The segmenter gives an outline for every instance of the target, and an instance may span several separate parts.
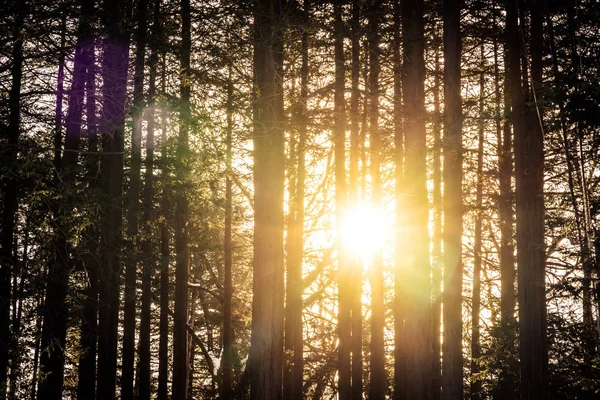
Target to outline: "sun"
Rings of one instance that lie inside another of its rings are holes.
[[[340,227],[341,239],[345,249],[361,259],[364,264],[368,263],[371,258],[377,251],[381,250],[389,229],[389,224],[382,212],[367,205],[360,205],[346,212]]]

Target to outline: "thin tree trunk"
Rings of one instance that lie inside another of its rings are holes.
[[[188,138],[190,126],[190,111],[191,75],[190,66],[191,44],[191,15],[190,0],[181,0],[182,40],[180,55],[181,66],[180,87],[181,94],[179,124],[179,135],[177,147],[178,164],[176,172],[180,185],[176,199],[175,233],[176,269],[175,304],[175,313],[173,333],[173,372],[172,395],[173,400],[187,400],[188,392],[188,336],[186,329],[188,310],[188,293],[187,289],[189,270],[189,257],[187,224],[188,220],[188,200],[185,192],[188,175],[188,164],[189,151]]]
[[[155,136],[155,122],[156,108],[155,104],[156,92],[156,81],[158,58],[158,48],[161,35],[161,22],[160,18],[161,0],[154,0],[153,21],[151,35],[151,53],[149,61],[149,77],[146,144],[146,159],[143,198],[143,214],[141,224],[144,234],[141,246],[143,267],[142,274],[142,295],[139,342],[139,360],[137,382],[139,400],[150,400],[151,394],[151,319],[152,285],[153,274],[156,266],[154,254],[154,249],[152,237],[154,232],[153,226],[154,210],[153,204],[154,190],[154,158]]]
[[[97,399],[111,400],[116,398],[117,350],[117,341],[122,241],[122,216],[123,208],[121,203],[123,178],[123,140],[129,52],[129,37],[128,30],[130,10],[130,4],[122,0],[104,0],[105,19],[104,24],[107,35],[102,65],[102,80],[103,118],[101,126],[102,147],[101,164],[103,201],[101,205],[101,239],[102,267],[100,271],[99,320],[98,329],[98,354]]]
[[[125,273],[124,308],[122,356],[121,392],[121,400],[133,400],[134,392],[134,371],[136,315],[136,292],[138,253],[138,230],[140,186],[141,152],[142,121],[143,111],[143,97],[145,56],[148,0],[141,0],[136,3],[137,27],[135,38],[135,52],[133,102],[133,122],[129,190],[127,195],[128,201],[127,228],[127,238],[125,242],[126,258]]]
[[[497,114],[497,146],[499,190],[498,213],[500,225],[500,249],[499,253],[501,289],[500,300],[500,328],[501,362],[502,367],[498,384],[498,398],[502,400],[513,400],[516,395],[516,384],[513,370],[510,366],[515,355],[514,339],[515,323],[515,266],[513,237],[514,233],[513,225],[514,225],[512,186],[511,182],[513,173],[512,158],[512,144],[510,90],[507,72],[507,66],[505,66],[504,91],[503,101],[501,94],[499,64],[498,45],[495,41],[494,48],[495,91]],[[501,119],[501,112],[502,108],[504,119],[503,123]],[[505,65],[506,65],[506,51],[504,51]]]
[[[405,274],[403,255],[406,249],[405,238],[401,233],[406,221],[403,208],[404,182],[404,170],[405,142],[403,120],[402,87],[403,69],[401,48],[403,39],[402,34],[403,27],[402,22],[402,10],[399,1],[394,1],[394,34],[393,51],[394,95],[394,127],[395,161],[395,221],[396,227],[395,242],[394,301],[394,378],[393,397],[398,400],[406,398],[407,382],[406,378],[408,369],[405,320],[407,316],[407,303],[405,297],[404,280],[409,275]]]
[[[376,209],[380,208],[382,187],[380,170],[382,146],[379,128],[379,75],[380,71],[379,58],[380,54],[379,21],[380,11],[379,2],[375,0],[369,4],[369,19],[368,42],[370,70],[369,74],[368,91],[370,99],[369,121],[370,125],[370,168],[372,183],[372,207]],[[371,269],[371,342],[370,365],[370,399],[375,400],[381,400],[385,398],[387,383],[386,385],[384,334],[385,319],[384,300],[384,283],[382,250],[378,249],[373,257]]]
[[[10,173],[3,186],[3,201],[1,226],[2,230],[0,256],[0,399],[5,399],[7,394],[10,338],[11,271],[15,263],[13,252],[13,243],[15,231],[15,217],[18,207],[17,189],[18,185],[16,174]],[[8,101],[9,107],[9,121],[7,129],[8,138],[3,157],[4,168],[15,166],[17,161],[20,126],[20,102],[22,81],[23,43],[22,32],[26,11],[26,4],[16,4],[16,15],[13,35],[14,41],[12,49],[11,82]]]
[[[444,164],[443,168],[444,188],[443,206],[444,212],[443,244],[444,252],[444,264],[443,319],[442,400],[463,400],[462,319],[462,277],[463,273],[462,258],[462,122],[461,95],[461,44],[460,21],[460,3],[449,0],[444,0],[444,99],[445,103],[444,122]]]
[[[294,400],[303,398],[303,337],[302,316],[303,310],[302,297],[303,293],[302,274],[304,224],[304,204],[305,158],[306,136],[307,132],[308,66],[309,27],[310,19],[310,1],[304,0],[303,21],[301,43],[300,93],[297,120],[298,143],[295,150],[296,160],[296,181],[290,183],[291,204],[290,209],[290,229],[288,235],[290,245],[288,256],[288,265],[286,285],[286,350],[292,353],[284,372],[284,399]]]
[[[81,330],[81,337],[80,341],[83,352],[79,359],[78,374],[78,400],[94,399],[96,391],[96,360],[98,304],[99,284],[98,242],[99,234],[97,223],[92,222],[83,235],[86,239],[85,252],[83,259],[84,268],[87,274],[87,285],[82,313]],[[94,197],[99,187],[98,177],[98,145],[96,113],[95,59],[93,43],[88,43],[86,47],[87,68],[86,75],[86,117],[88,149],[90,155],[87,161],[87,174],[88,188]],[[92,210],[92,221],[96,221],[98,216],[97,210]],[[90,6],[94,4],[86,0],[86,14],[90,12]]]
[[[66,222],[73,210],[73,193],[75,182],[82,121],[86,76],[87,62],[85,51],[86,41],[89,36],[89,26],[86,16],[81,16],[74,62],[72,84],[69,92],[68,111],[65,124],[66,130],[64,148],[65,152],[60,161],[55,160],[58,175],[56,180],[57,188],[65,197],[57,207],[56,230],[53,246],[54,254],[48,270],[46,298],[44,309],[44,319],[42,333],[41,346],[43,350],[40,360],[40,375],[44,377],[39,383],[38,394],[38,400],[58,400],[62,399],[68,309],[66,303],[70,271],[72,263],[68,248],[70,246],[68,236],[72,227]],[[62,107],[57,106],[57,110],[62,114]]]
[[[482,43],[481,48],[481,54],[479,90],[479,111],[478,134],[477,180],[476,187],[476,208],[475,227],[473,280],[472,299],[472,311],[471,315],[472,325],[470,395],[471,400],[477,400],[481,399],[482,382],[479,374],[481,370],[480,365],[481,350],[480,337],[481,288],[482,254],[483,191],[483,173],[485,126],[484,119],[485,79],[485,59],[484,46]]]
[[[434,138],[433,151],[433,206],[435,210],[434,217],[433,243],[432,250],[432,352],[432,400],[439,400],[441,396],[441,342],[440,338],[442,302],[441,293],[443,256],[442,251],[442,218],[443,214],[442,201],[442,173],[441,169],[442,155],[441,117],[440,102],[441,71],[440,66],[440,42],[438,38],[435,50],[435,62],[433,96],[434,97],[433,134]]]
[[[339,366],[339,378],[338,387],[340,400],[350,400],[352,391],[351,372],[351,321],[349,291],[350,282],[348,270],[348,258],[341,237],[341,225],[346,207],[345,137],[345,101],[344,97],[345,85],[345,65],[343,41],[342,1],[336,0],[334,4],[334,52],[335,72],[334,95],[334,124],[333,131],[335,175],[335,201],[337,233],[338,283],[338,326],[339,344],[338,348]]]
[[[519,351],[521,362],[521,400],[548,399],[548,346],[546,334],[546,304],[544,218],[544,191],[543,184],[544,158],[542,108],[542,41],[543,1],[533,0],[531,18],[531,101],[524,114],[528,119],[522,131],[518,132],[515,124],[515,164],[517,211],[517,261],[519,293]],[[511,6],[507,11],[511,12],[508,22],[510,23],[512,58],[518,47],[514,11]],[[519,102],[513,96],[513,113],[516,119],[520,108]],[[519,88],[515,84],[511,94],[516,95]],[[511,67],[515,64],[513,60]]]
[[[35,320],[34,353],[32,367],[33,374],[31,384],[31,390],[30,394],[31,400],[36,400],[37,390],[39,357],[40,353],[42,322],[42,316],[37,312]],[[36,305],[38,309],[40,309],[44,301],[43,295],[39,294]]]
[[[405,333],[406,333],[404,345],[406,349],[408,375],[401,387],[406,389],[399,393],[400,398],[420,400],[428,399],[431,391],[431,324],[429,243],[428,226],[428,199],[426,183],[426,138],[424,96],[425,69],[424,62],[424,0],[408,0],[401,2],[401,12],[403,40],[403,73],[402,88],[404,111],[405,160],[404,165],[404,195],[402,199],[404,213],[401,217],[406,227],[404,238],[406,242],[403,269],[401,290],[396,292],[401,296],[395,301],[404,301],[406,305]]]
[[[359,87],[360,79],[360,5],[358,0],[352,0],[352,7],[351,34],[352,48],[351,71],[351,109],[350,118],[351,122],[350,145],[349,204],[350,209],[358,204],[359,176],[359,146],[360,138],[359,111],[360,91]],[[351,330],[351,360],[352,400],[361,400],[363,396],[363,387],[362,376],[363,372],[362,339],[362,267],[356,257],[350,260],[353,278],[350,286]]]
[[[232,323],[232,299],[233,295],[232,274],[233,261],[232,250],[232,151],[233,113],[233,100],[232,61],[229,59],[228,70],[226,114],[227,123],[226,132],[226,172],[225,215],[224,250],[223,319],[223,352],[222,375],[222,396],[223,400],[232,400],[233,359],[232,346],[233,342]]]
[[[13,319],[12,323],[13,331],[13,339],[9,378],[8,396],[9,400],[15,400],[17,393],[17,382],[21,376],[21,371],[20,364],[22,360],[21,350],[19,340],[21,334],[22,324],[23,295],[25,282],[25,274],[28,270],[29,233],[29,228],[28,223],[26,220],[23,233],[23,250],[20,264],[14,273],[13,296]],[[14,250],[17,251],[17,245]]]
[[[282,0],[256,0],[254,4],[254,71],[256,96],[254,102],[254,181],[255,195],[254,248],[252,326],[250,357],[251,398],[258,400],[278,400],[282,398],[283,335],[283,306],[284,300],[283,233],[284,223],[283,212],[285,159],[284,154],[283,67],[283,49]]]
[[[170,253],[169,231],[170,207],[166,190],[163,189],[160,207],[160,211],[162,218],[160,225],[160,286],[159,290],[160,294],[159,341],[159,368],[157,400],[167,400],[168,396],[168,386],[169,364],[168,356],[169,340],[169,275]],[[168,119],[167,108],[162,105],[161,110],[161,138],[160,142],[161,148],[161,178],[166,181],[168,176],[168,163],[167,130]],[[161,93],[166,93],[166,59],[164,51],[162,57]]]
[[[54,134],[54,166],[56,170],[60,169],[61,161],[62,135],[63,113],[64,85],[64,73],[66,53],[65,46],[66,48],[66,15],[63,15],[61,22],[61,35],[58,65],[58,71],[56,95]]]

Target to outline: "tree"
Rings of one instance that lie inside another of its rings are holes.
[[[462,333],[462,202],[462,117],[460,84],[461,80],[461,64],[460,2],[444,1],[444,99],[445,103],[444,120],[444,166],[443,170],[444,186],[443,204],[444,214],[443,242],[444,256],[443,324],[442,375],[442,400],[458,400],[463,398]]]
[[[15,229],[15,217],[18,207],[17,187],[18,183],[13,171],[8,171],[9,177],[3,182],[2,193],[3,204],[2,217],[2,231],[0,263],[0,399],[5,399],[7,390],[10,340],[11,270],[15,262],[13,251],[13,245]],[[21,96],[23,57],[23,40],[21,36],[24,24],[27,4],[19,6],[16,2],[10,2],[14,16],[14,24],[12,28],[12,61],[10,69],[11,75],[11,83],[8,102],[9,110],[9,121],[6,127],[7,147],[3,162],[7,166],[13,165],[17,162],[21,117],[20,100]]]
[[[104,6],[106,42],[102,64],[102,111],[103,117],[100,126],[102,144],[101,167],[101,189],[103,198],[100,213],[106,217],[102,218],[100,243],[102,258],[102,267],[100,273],[100,284],[98,340],[97,398],[110,400],[116,398],[117,346],[120,272],[121,268],[122,226],[122,206],[121,202],[123,175],[123,146],[122,142],[124,130],[129,48],[128,17],[130,11],[128,2],[118,0],[105,0]]]
[[[548,357],[546,328],[545,271],[543,160],[543,137],[542,78],[543,1],[532,1],[531,5],[531,103],[527,106],[521,103],[519,92],[521,89],[516,83],[513,75],[519,70],[514,59],[519,41],[513,4],[507,5],[507,21],[510,64],[512,105],[515,130],[515,161],[517,225],[517,259],[519,306],[519,345],[521,380],[520,394],[523,400],[548,398]],[[524,117],[528,120],[521,129],[522,122],[516,120]]]
[[[424,88],[425,73],[424,60],[424,1],[418,0],[401,2],[401,11],[403,42],[403,70],[402,91],[405,114],[404,123],[404,152],[405,156],[403,177],[404,191],[402,202],[406,213],[403,218],[407,232],[404,237],[406,244],[406,265],[402,265],[402,291],[395,294],[403,298],[395,301],[405,301],[404,343],[407,363],[406,368],[407,375],[404,384],[396,388],[398,398],[427,399],[430,391],[430,357],[431,335],[430,287],[429,278],[430,272],[428,234],[428,207],[426,181],[426,133],[425,129]]]
[[[254,246],[252,324],[250,359],[251,398],[259,400],[264,399],[276,400],[282,398],[283,338],[283,286],[284,282],[283,251],[284,140],[283,129],[283,69],[282,4],[280,0],[257,0],[254,4],[254,67],[255,93],[253,122],[254,160]]]
[[[185,192],[188,169],[189,146],[188,139],[191,122],[191,109],[190,105],[191,81],[190,61],[191,53],[191,9],[189,0],[181,0],[181,16],[182,20],[181,33],[182,39],[180,57],[181,66],[180,85],[179,134],[177,145],[177,152],[179,160],[177,171],[177,176],[180,186],[176,201],[175,233],[176,271],[175,304],[175,312],[173,332],[173,373],[172,396],[173,400],[186,400],[188,395],[188,335],[187,331],[188,305],[188,298],[189,256],[187,223],[188,225],[188,200]]]

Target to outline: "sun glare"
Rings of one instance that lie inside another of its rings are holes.
[[[366,265],[376,251],[382,248],[386,235],[388,224],[385,219],[383,213],[368,206],[362,205],[351,210],[347,213],[341,224],[341,233],[342,241],[347,250],[351,252],[362,260]]]

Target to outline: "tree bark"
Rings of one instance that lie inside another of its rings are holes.
[[[102,66],[102,78],[103,119],[101,123],[102,151],[101,162],[103,199],[100,212],[104,216],[101,221],[101,239],[102,267],[100,271],[100,285],[98,339],[97,399],[110,400],[116,398],[117,341],[122,238],[122,222],[123,144],[129,49],[128,17],[131,11],[129,2],[121,0],[104,0],[106,41]]]
[[[254,0],[254,78],[255,86],[254,115],[254,177],[255,199],[253,289],[250,364],[251,398],[258,400],[277,400],[282,398],[283,334],[284,273],[283,260],[283,210],[285,161],[284,156],[283,69],[282,0]]]
[[[97,222],[92,222],[84,234],[86,241],[83,259],[84,268],[87,273],[87,287],[85,291],[85,297],[82,314],[80,343],[84,353],[80,356],[78,370],[78,400],[94,399],[96,388],[95,382],[96,378],[97,330],[99,282],[98,244],[99,232]],[[90,154],[87,161],[87,176],[88,188],[93,196],[97,195],[99,186],[98,177],[98,145],[96,111],[95,58],[95,49],[93,43],[88,43],[86,47],[87,66],[86,77],[86,120],[87,130],[86,134],[88,150]],[[90,15],[92,2],[86,1],[86,14]],[[98,216],[97,210],[92,210],[92,221],[96,221]]]
[[[443,317],[442,400],[462,400],[463,396],[462,320],[462,277],[463,273],[462,258],[462,118],[461,91],[461,43],[460,20],[460,3],[447,0],[444,3],[444,99],[445,103],[444,122],[444,164],[443,168],[444,188],[443,206],[444,210],[443,246],[444,250],[444,266]]]
[[[297,130],[298,140],[296,150],[296,180],[295,185],[290,185],[291,199],[293,203],[290,208],[290,226],[288,236],[290,243],[288,259],[286,286],[286,334],[285,339],[286,353],[291,352],[289,360],[284,371],[284,398],[292,400],[303,399],[303,393],[304,364],[303,355],[303,328],[302,324],[303,306],[302,263],[303,257],[305,177],[306,173],[305,162],[305,153],[308,117],[307,113],[309,64],[308,63],[310,12],[310,1],[304,0],[301,48],[300,92],[297,120]]]
[[[232,142],[233,120],[233,99],[232,62],[230,59],[228,66],[227,96],[226,109],[226,118],[227,122],[226,133],[226,172],[225,217],[224,248],[223,320],[223,353],[222,376],[222,396],[223,400],[232,400],[233,359],[232,346],[233,342],[232,321],[232,299],[233,295],[232,274],[233,261],[232,250],[232,181],[231,174],[233,173],[232,166]]]
[[[16,175],[13,171],[7,171],[8,177],[3,183],[3,201],[1,225],[2,230],[0,256],[0,399],[6,398],[8,382],[8,375],[10,340],[11,334],[10,328],[11,280],[11,271],[15,263],[13,248],[13,243],[15,231],[15,217],[18,207],[18,197],[17,193],[18,183]],[[7,143],[3,158],[4,168],[10,168],[16,164],[18,156],[18,150],[21,114],[20,103],[22,81],[23,49],[23,42],[22,33],[26,11],[26,5],[18,5],[15,1],[16,11],[13,37],[11,75],[11,83],[8,100],[9,110],[9,120],[7,130]]]
[[[338,348],[339,368],[339,376],[338,387],[340,400],[350,400],[352,391],[351,348],[351,321],[349,291],[350,286],[348,258],[341,237],[341,226],[346,208],[345,138],[345,120],[346,116],[345,109],[345,65],[343,41],[344,37],[344,29],[342,17],[342,0],[334,0],[334,57],[335,71],[334,94],[334,124],[333,131],[335,178],[335,202],[337,234],[338,300],[338,326],[339,344]]]
[[[381,135],[379,131],[379,76],[380,70],[379,59],[380,55],[379,20],[381,11],[379,1],[370,1],[369,9],[368,49],[370,68],[369,73],[368,92],[370,99],[369,121],[370,125],[370,163],[372,186],[372,207],[377,210],[381,205],[382,186],[381,179],[381,158],[382,146]],[[370,398],[374,400],[381,400],[385,398],[387,383],[386,385],[384,334],[385,319],[383,261],[382,250],[378,249],[374,255],[371,268],[371,342],[370,365]]]
[[[53,243],[53,257],[48,269],[47,284],[41,343],[40,374],[43,378],[39,381],[38,400],[58,400],[62,399],[68,309],[66,303],[70,272],[72,261],[69,252],[69,233],[72,227],[66,222],[73,210],[73,192],[75,188],[75,181],[82,122],[87,63],[87,57],[85,52],[86,42],[89,37],[89,26],[86,15],[82,15],[79,25],[78,39],[74,60],[72,84],[69,92],[68,111],[65,123],[66,129],[63,157],[55,159],[57,177],[56,181],[57,189],[65,195],[56,210],[56,231]],[[62,114],[62,106],[57,106],[57,111]],[[57,119],[63,119],[61,114]],[[57,140],[59,146],[61,141]]]
[[[143,214],[141,224],[144,235],[141,243],[142,255],[142,290],[139,343],[138,386],[137,394],[140,400],[150,400],[151,396],[151,314],[152,292],[152,278],[156,267],[152,237],[154,232],[153,224],[154,214],[153,200],[154,196],[154,160],[156,107],[155,103],[156,93],[156,81],[158,58],[158,48],[161,37],[161,21],[160,17],[161,1],[155,0],[154,4],[150,43],[151,51],[149,62],[149,76],[146,148],[146,159],[143,198]],[[138,44],[143,41],[139,39]]]
[[[159,341],[159,368],[157,400],[168,400],[168,385],[169,365],[168,361],[169,339],[169,279],[170,247],[169,234],[170,206],[167,191],[163,189],[160,205],[160,211],[162,218],[160,225],[160,285],[159,290],[160,294]],[[167,134],[168,115],[167,108],[162,105],[161,110],[161,138],[160,142],[161,148],[161,175],[164,180],[168,175],[168,157]],[[166,57],[163,51],[162,60],[161,93],[166,93]]]
[[[190,0],[181,0],[182,38],[180,57],[181,66],[180,87],[181,97],[180,101],[179,134],[177,146],[178,163],[176,173],[180,185],[176,199],[175,233],[176,271],[175,302],[175,312],[173,334],[173,372],[172,395],[173,400],[187,400],[188,392],[188,336],[186,329],[188,310],[188,293],[187,288],[189,272],[189,257],[187,225],[188,221],[188,199],[186,193],[187,188],[189,147],[188,140],[190,125],[190,111],[191,74],[190,67],[191,43],[191,15]]]
[[[134,392],[134,371],[136,315],[136,291],[138,255],[138,235],[140,184],[142,123],[144,75],[147,19],[148,0],[141,0],[136,3],[137,26],[135,37],[134,85],[133,94],[133,120],[130,177],[129,182],[127,224],[127,239],[125,243],[126,256],[125,275],[124,308],[122,355],[121,396],[122,400],[133,400]]]
[[[361,7],[358,0],[352,0],[351,39],[352,43],[351,76],[351,106],[350,119],[351,123],[350,142],[349,201],[349,208],[355,207],[358,203],[359,177],[359,146],[360,138],[359,111],[360,91],[359,87],[360,79],[360,21]],[[356,258],[350,259],[353,279],[350,286],[351,330],[351,362],[352,400],[361,400],[363,396],[363,384],[362,380],[363,368],[362,345],[362,278],[363,274],[362,267]]]
[[[470,394],[471,400],[480,400],[482,387],[481,380],[479,374],[481,370],[480,363],[481,352],[480,333],[481,293],[482,249],[483,196],[483,164],[484,160],[485,118],[484,112],[485,86],[485,57],[484,46],[482,43],[480,57],[479,104],[478,143],[476,198],[475,236],[473,252],[474,256],[472,302],[471,320],[472,324],[471,347],[471,361]]]
[[[443,234],[442,227],[443,212],[442,201],[442,173],[441,169],[442,157],[442,148],[440,98],[441,75],[440,62],[440,50],[441,40],[437,40],[435,51],[435,62],[433,94],[434,98],[433,133],[434,138],[433,159],[433,206],[435,210],[434,217],[433,243],[432,250],[432,352],[432,400],[439,400],[441,396],[441,342],[440,337],[441,327],[442,297],[441,299],[443,258],[442,247]]]
[[[542,31],[543,1],[535,0],[531,4],[531,90],[530,103],[524,111],[524,105],[519,98],[522,91],[514,79],[514,74],[519,71],[514,59],[519,49],[519,40],[514,5],[509,1],[507,9],[507,19],[510,65],[512,103],[515,131],[515,161],[517,224],[517,257],[519,300],[519,345],[521,380],[521,400],[548,399],[548,354],[546,330],[545,270],[543,167],[543,115],[541,94],[542,80]],[[522,116],[527,116],[527,124],[518,121]]]
[[[424,96],[425,69],[424,62],[424,2],[420,0],[408,0],[401,2],[401,11],[403,42],[403,75],[402,86],[404,110],[404,136],[405,144],[404,181],[403,212],[401,217],[405,227],[403,238],[406,244],[402,257],[404,262],[400,294],[396,301],[404,301],[406,305],[405,338],[403,345],[406,349],[407,364],[406,369],[407,374],[397,398],[421,400],[429,398],[431,387],[430,360],[431,350],[431,334],[430,275],[428,223],[428,200],[426,182],[426,140]]]

